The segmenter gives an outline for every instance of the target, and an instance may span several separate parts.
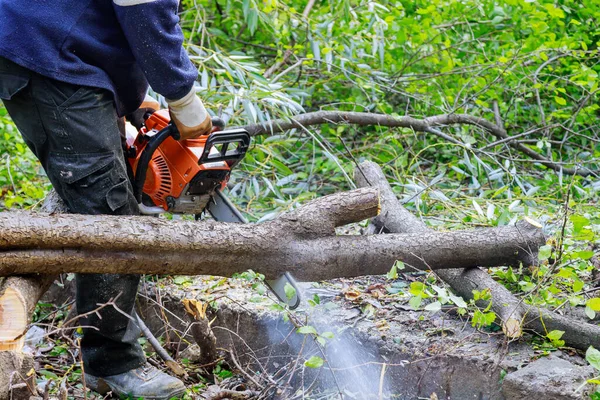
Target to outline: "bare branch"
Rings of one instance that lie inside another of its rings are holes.
[[[561,171],[565,174],[582,176],[597,175],[594,171],[584,167],[578,168],[564,167],[523,144],[513,140],[507,133],[505,129],[483,118],[465,114],[445,114],[419,119],[408,116],[400,117],[382,114],[355,112],[331,111],[319,111],[298,115],[291,118],[274,120],[264,124],[253,124],[242,127],[253,136],[260,135],[271,135],[292,129],[315,125],[328,124],[351,124],[361,126],[378,126],[408,128],[415,131],[433,133],[456,144],[456,139],[451,140],[448,136],[434,129],[436,127],[461,124],[476,126],[485,130],[503,142],[532,158],[537,162],[555,171]]]

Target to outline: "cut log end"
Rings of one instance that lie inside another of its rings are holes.
[[[510,339],[515,339],[521,337],[522,335],[521,321],[517,319],[513,318],[509,318],[502,323],[502,330],[506,337]]]
[[[526,222],[536,228],[541,229],[542,227],[542,225],[537,221],[529,217],[526,216],[522,219]]]
[[[18,351],[22,350],[24,343],[24,333],[27,327],[28,321],[27,304],[19,292],[8,286],[0,296],[0,351],[4,351],[11,350]]]

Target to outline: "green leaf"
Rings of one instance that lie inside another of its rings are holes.
[[[595,311],[590,308],[591,307],[586,306],[585,309],[585,313],[588,318],[593,319],[594,319],[596,315]]]
[[[315,328],[307,325],[308,326],[303,326],[298,329],[297,332],[301,334],[317,334],[317,332]]]
[[[190,277],[186,276],[175,276],[177,277],[173,278],[173,283],[177,285],[181,285],[190,284],[192,283],[192,279]]]
[[[587,349],[586,354],[586,359],[591,366],[598,370],[600,370],[600,351],[596,350],[593,346],[591,346]]]
[[[547,338],[551,340],[552,341],[556,341],[560,339],[562,339],[561,338],[565,332],[563,331],[557,330],[553,330],[547,334]]]
[[[320,298],[316,292],[313,296],[313,298],[308,300],[309,304],[314,307],[315,306],[319,304],[320,304]]]
[[[586,302],[586,306],[591,308],[594,311],[600,311],[600,298],[591,298]]]
[[[397,279],[398,277],[397,269],[396,264],[394,264],[391,269],[391,270],[387,272],[386,276],[388,280]]]
[[[461,308],[467,308],[467,304],[466,303],[462,297],[451,294],[449,297],[452,302],[457,306]]]
[[[585,226],[591,225],[590,224],[590,220],[580,215],[574,214],[569,217],[570,220],[573,224],[573,233],[575,234],[579,234]]]
[[[313,356],[306,360],[304,364],[306,367],[313,368],[321,368],[324,363],[323,359],[317,356]]]
[[[415,296],[419,296],[423,298],[427,298],[429,297],[425,290],[426,287],[424,283],[417,281],[410,283],[410,285],[409,292]]]
[[[334,333],[329,331],[322,333],[321,336],[328,339],[333,339],[334,337]]]
[[[435,301],[425,306],[425,310],[433,312],[437,312],[437,311],[441,310],[441,304],[439,301]]]
[[[545,246],[541,246],[538,250],[538,258],[540,261],[544,261],[549,259],[551,255],[552,251],[552,246],[548,245],[543,245]]]
[[[38,369],[40,370],[36,371],[38,374],[47,378],[55,379],[59,379],[57,375],[54,373],[50,371],[43,369]]]
[[[594,255],[594,252],[590,250],[582,250],[584,251],[579,251],[576,256],[583,260],[587,260],[591,259]]]
[[[409,299],[409,304],[414,310],[418,310],[420,306],[422,301],[422,297],[420,296],[414,296]]]
[[[288,300],[290,300],[296,295],[296,291],[294,287],[288,282],[285,283],[284,290],[285,294]]]
[[[559,96],[555,96],[554,99],[556,103],[563,106],[567,104],[566,100],[563,98]]]

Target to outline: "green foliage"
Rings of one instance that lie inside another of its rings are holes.
[[[386,275],[387,279],[391,280],[399,278],[398,277],[398,270],[402,270],[405,268],[404,263],[400,261],[396,261],[390,270]]]
[[[585,356],[586,360],[596,371],[600,371],[600,352],[591,345],[587,350]],[[596,385],[600,385],[600,376],[596,376],[596,377],[589,379],[576,390],[579,391],[586,383]],[[596,392],[592,394],[590,398],[594,400],[600,399],[600,392],[596,391]]]
[[[306,360],[304,364],[306,367],[313,368],[319,368],[324,364],[324,360],[320,357],[316,356],[312,356],[307,360]]]
[[[284,286],[284,291],[287,299],[290,300],[296,295],[296,289],[288,282],[286,282]]]
[[[226,368],[222,362],[219,362],[215,367],[212,372],[215,377],[217,377],[222,380],[233,376],[233,375],[232,371]]]
[[[29,208],[43,199],[48,188],[48,183],[35,158],[28,148],[12,122],[9,118],[7,113],[0,103],[0,209],[21,208]]]
[[[190,51],[199,65],[203,97],[234,124],[266,123],[273,118],[322,109],[377,112],[395,115],[428,116],[443,113],[466,113],[494,121],[494,102],[509,134],[522,134],[523,145],[566,166],[583,165],[596,168],[600,147],[597,140],[598,80],[598,43],[600,35],[594,25],[599,13],[592,0],[528,1],[523,0],[411,1],[337,1],[315,4],[304,18],[305,2],[230,0],[215,2],[185,0],[182,20]],[[456,126],[443,129],[466,145],[454,145],[429,134],[375,127],[355,127],[339,125],[297,131],[272,138],[257,138],[249,155],[232,180],[232,194],[253,220],[266,221],[306,200],[352,186],[347,178],[355,161],[364,156],[382,164],[408,207],[429,216],[450,214],[457,223],[482,223],[495,226],[511,223],[523,211],[527,216],[540,199],[560,199],[564,178],[520,158],[476,126]],[[600,185],[582,178],[573,185],[576,201],[586,201]],[[464,202],[469,195],[476,213],[454,213],[456,201]],[[281,61],[288,61],[266,77],[263,73]]]
[[[563,331],[557,330],[553,330],[546,335],[547,339],[551,342],[552,345],[558,348],[564,346],[565,342],[564,340],[561,340],[561,338],[565,332]]]

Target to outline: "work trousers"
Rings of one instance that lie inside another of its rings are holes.
[[[74,85],[44,77],[0,57],[0,97],[28,146],[38,158],[54,188],[72,213],[89,214],[134,215],[139,213],[131,184],[128,179],[113,96],[111,92],[103,89]],[[145,364],[145,357],[138,340],[141,331],[132,318],[140,275],[94,274],[76,274],[76,304],[79,314],[90,314],[80,320],[81,325],[95,328],[84,328],[81,349],[86,373],[98,376],[108,376],[118,374]],[[112,306],[103,307],[97,313],[91,312],[116,297],[116,304],[127,316]]]

